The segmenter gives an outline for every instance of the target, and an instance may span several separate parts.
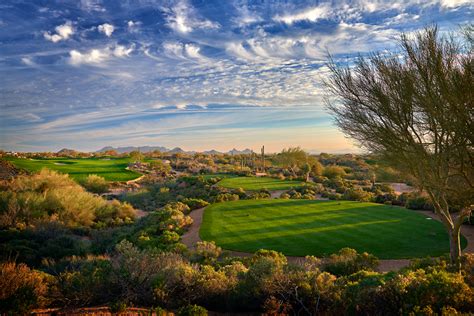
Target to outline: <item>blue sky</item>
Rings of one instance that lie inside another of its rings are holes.
[[[437,23],[443,31],[454,30],[461,24],[474,20],[474,6],[471,1],[455,0],[429,1],[225,1],[221,0],[173,1],[132,0],[8,1],[2,0],[0,8],[0,149],[23,151],[55,151],[64,147],[82,150],[95,150],[104,146],[157,145],[172,147],[179,146],[188,150],[247,148],[258,149],[263,143],[271,152],[298,145],[313,152],[348,152],[359,150],[337,130],[324,107],[325,89],[320,83],[329,74],[325,64],[328,51],[340,62],[348,63],[359,53],[374,51],[396,51],[395,43],[401,32],[411,33],[431,23]]]

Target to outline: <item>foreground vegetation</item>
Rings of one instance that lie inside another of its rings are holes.
[[[447,234],[440,223],[415,212],[398,207],[367,203],[343,201],[339,202],[302,200],[280,200],[238,201],[214,204],[206,209],[200,235],[205,240],[214,241],[224,249],[248,252],[253,252],[263,248],[276,250],[291,256],[304,256],[309,255],[326,256],[348,246],[362,252],[366,251],[384,259],[407,258],[430,256],[439,256],[449,251],[449,240]]]
[[[474,259],[472,255],[463,258],[464,267],[461,273],[452,273],[445,260],[427,260],[415,262],[408,268],[396,273],[379,273],[372,271],[378,262],[375,257],[346,248],[333,255],[323,263],[315,257],[308,257],[298,265],[288,264],[286,258],[277,252],[260,250],[251,257],[242,259],[223,256],[220,249],[211,243],[199,243],[196,251],[188,253],[168,252],[157,252],[153,250],[141,250],[124,240],[107,256],[92,256],[73,259],[67,262],[51,262],[44,268],[46,272],[31,269],[23,264],[7,263],[0,264],[0,311],[24,312],[33,306],[99,306],[107,303],[115,311],[123,310],[127,306],[147,306],[157,310],[178,310],[178,315],[207,315],[206,309],[222,311],[243,311],[264,312],[270,315],[287,315],[291,314],[310,315],[322,314],[327,315],[433,315],[438,312],[445,316],[474,310]],[[194,304],[205,307],[198,308]]]

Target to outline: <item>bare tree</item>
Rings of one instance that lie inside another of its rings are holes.
[[[380,54],[373,54],[368,57],[359,57],[354,66],[339,66],[331,60],[329,65],[332,75],[327,85],[336,98],[328,102],[330,111],[334,114],[337,124],[346,135],[356,140],[367,150],[381,155],[395,167],[412,175],[416,180],[418,186],[428,194],[449,235],[451,261],[459,266],[459,258],[461,254],[460,239],[460,227],[473,208],[474,192],[473,149],[474,131],[473,119],[474,115],[474,67],[472,43],[472,28],[465,28],[464,37],[453,35],[446,37],[440,36],[437,27],[433,25],[411,37],[405,34],[401,36],[400,46],[401,50],[397,55],[388,56]]]

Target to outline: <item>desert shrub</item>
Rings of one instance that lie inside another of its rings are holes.
[[[205,207],[210,204],[208,202],[201,199],[186,198],[181,201],[188,206],[191,210],[193,210]]]
[[[261,249],[256,252],[255,252],[251,258],[251,262],[256,262],[263,258],[268,259],[272,261],[278,266],[280,267],[287,264],[287,259],[282,253],[272,250]]]
[[[165,266],[159,273],[154,283],[154,293],[159,303],[169,307],[173,307],[191,304],[199,304],[205,306],[224,307],[226,302],[225,296],[235,284],[228,276],[224,270],[215,270],[215,268],[209,265],[200,265],[192,264],[182,261]]]
[[[38,271],[32,270],[26,265],[22,263],[18,264],[14,262],[4,262],[0,264],[0,312],[8,314],[26,314],[34,308],[44,306],[47,302],[48,283],[51,281],[51,277],[44,273]]]
[[[106,204],[101,208],[97,210],[96,217],[97,227],[110,226],[116,226],[124,224],[131,224],[136,215],[136,212],[131,205],[125,202],[120,202],[117,200],[113,200]]]
[[[432,210],[434,209],[428,197],[421,195],[417,193],[413,193],[409,195],[407,200],[406,201],[406,207],[410,209],[417,210]]]
[[[280,197],[282,199],[289,199],[292,197],[287,193],[285,192],[281,194]]]
[[[317,183],[322,183],[327,180],[328,180],[328,178],[323,176],[314,176],[313,179],[314,182]]]
[[[104,178],[94,174],[91,174],[81,183],[83,187],[85,187],[87,191],[94,193],[100,194],[108,192],[109,188],[109,184],[108,183]]]
[[[214,198],[214,202],[218,203],[219,202],[231,201],[235,201],[239,200],[239,195],[235,194],[227,193],[220,193]]]
[[[295,193],[291,194],[290,198],[293,199],[302,199],[303,195],[299,192],[293,192]]]
[[[342,248],[338,253],[332,254],[324,264],[323,269],[328,272],[337,276],[348,275],[355,273],[362,270],[371,271],[378,266],[378,259],[374,256],[365,252],[360,254],[356,250],[349,248]]]
[[[177,315],[180,316],[207,316],[208,314],[207,310],[203,307],[196,305],[188,305],[179,309]]]
[[[20,227],[35,225],[41,222],[57,221],[69,227],[90,227],[105,221],[112,224],[116,219],[132,221],[135,216],[133,209],[118,203],[110,204],[105,200],[86,191],[66,175],[44,169],[37,174],[20,176],[9,182],[6,190],[0,193],[0,217],[3,227],[15,226]]]
[[[165,230],[159,238],[159,242],[164,245],[169,245],[177,243],[180,241],[180,235],[174,231],[171,231]]]
[[[344,191],[343,199],[348,200],[366,202],[371,201],[373,198],[373,194],[369,192],[363,190],[359,188],[351,188]]]
[[[420,269],[415,271],[408,271],[402,274],[398,274],[391,280],[387,282],[386,287],[392,297],[397,298],[402,302],[402,307],[407,312],[413,311],[418,306],[432,308],[435,313],[439,313],[443,307],[449,306],[454,308],[459,311],[471,311],[474,307],[474,291],[465,282],[462,275],[458,273],[452,273],[445,271],[435,269],[429,272]]]
[[[157,304],[158,299],[154,290],[159,279],[164,274],[166,275],[171,267],[180,266],[184,261],[180,255],[173,253],[162,253],[151,250],[140,250],[127,241],[123,241],[117,245],[116,250],[110,259],[112,270],[110,274],[111,288],[115,290],[114,299],[125,302],[130,305],[148,306]]]
[[[162,231],[166,230],[175,231],[182,231],[182,229],[192,224],[193,221],[192,218],[186,215],[182,212],[178,210],[168,208],[164,208],[158,211],[153,214],[156,218]]]
[[[315,199],[315,195],[313,194],[314,195],[307,193],[305,194],[303,194],[301,198],[304,199],[310,200],[314,200]]]
[[[229,190],[224,188],[219,188],[224,191],[222,191],[219,193],[228,193],[235,194],[239,196],[239,199],[243,199],[247,198],[247,194],[246,191],[242,188],[231,189],[230,192],[226,192],[225,190]]]
[[[377,194],[374,198],[374,202],[377,203],[390,205],[395,204],[396,206],[397,196],[397,195],[389,193],[383,194]]]
[[[267,199],[271,197],[271,194],[266,192],[255,192],[248,195],[247,199],[253,199],[255,200],[260,199]]]
[[[326,191],[321,195],[324,197],[328,198],[330,200],[341,200],[343,199],[343,195],[339,193],[333,193]]]
[[[16,256],[16,261],[28,264],[31,267],[40,267],[42,259],[49,258],[57,260],[66,257],[76,255],[80,256],[85,254],[89,251],[88,242],[84,240],[79,236],[59,223],[53,222],[40,224],[35,227],[29,227],[23,230],[6,230],[0,231],[0,258],[7,261],[11,255]]]
[[[214,262],[220,257],[222,253],[222,249],[220,247],[216,246],[215,242],[211,241],[212,242],[205,241],[201,241],[196,244],[196,248],[193,253],[192,256],[193,260],[199,262],[209,264]]]
[[[333,179],[337,177],[344,177],[346,174],[345,170],[342,167],[334,165],[332,165],[324,168],[322,175],[330,179]]]
[[[472,287],[474,287],[474,254],[470,253],[466,253],[461,257],[462,269],[463,274],[467,283]]]
[[[115,301],[117,302],[112,302],[109,306],[110,311],[112,314],[116,314],[125,313],[127,310],[127,305],[125,302],[121,301]]]
[[[64,270],[57,275],[56,280],[56,288],[60,295],[57,300],[62,306],[71,307],[75,307],[104,304],[108,303],[111,300],[115,300],[115,297],[118,293],[113,289],[110,277],[112,272],[112,267],[110,262],[107,258],[95,257],[87,257],[85,258],[74,258],[68,262]]]
[[[364,271],[360,271],[353,274],[339,279],[338,281],[343,290],[342,295],[342,300],[345,310],[344,314],[351,315],[398,315],[399,306],[396,301],[394,303],[392,297],[385,292],[383,287],[388,277],[388,276],[382,273]]]
[[[163,207],[162,210],[166,211],[170,211],[173,210],[181,212],[186,215],[191,211],[191,209],[187,204],[180,202],[170,202]]]

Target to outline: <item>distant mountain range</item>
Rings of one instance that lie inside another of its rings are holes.
[[[184,153],[193,154],[197,151],[185,151],[178,147],[171,149],[165,147],[159,146],[138,146],[117,147],[107,146],[95,152],[98,153],[104,152],[114,150],[119,154],[132,152],[133,151],[139,151],[145,153],[151,152],[156,150],[161,152],[172,153]],[[253,152],[251,149],[237,150],[235,148],[227,152],[222,152],[215,150],[202,151],[205,154],[225,154],[235,155],[244,154],[250,154]]]

